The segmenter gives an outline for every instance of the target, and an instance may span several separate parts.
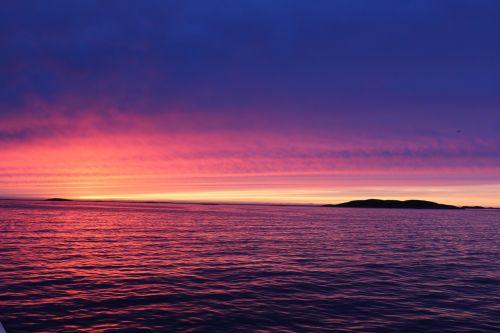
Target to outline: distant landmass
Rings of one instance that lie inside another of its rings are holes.
[[[418,209],[462,209],[475,210],[479,209],[488,210],[500,210],[500,208],[477,206],[456,206],[444,204],[423,200],[392,200],[370,199],[364,200],[355,200],[338,204],[326,204],[321,207],[334,207],[357,208],[385,208]],[[188,204],[211,205],[231,205],[231,203],[198,202],[181,202],[159,201],[134,201],[138,203],[159,204]],[[70,199],[55,197],[57,198],[51,198],[45,199],[45,201],[66,202],[74,201]],[[284,204],[266,204],[273,206],[288,206]],[[106,200],[92,200],[88,202],[106,202]],[[121,202],[112,200],[109,202]],[[240,205],[243,203],[236,203],[236,205]],[[247,205],[256,205],[254,204],[244,204]]]
[[[491,209],[489,210],[494,209],[499,209],[497,208],[491,207],[475,206],[463,206],[460,208],[465,209]]]
[[[335,207],[358,208],[390,208],[423,209],[464,209],[457,206],[442,204],[434,202],[422,200],[407,200],[403,201],[397,200],[390,200],[370,199],[365,200],[356,200],[338,204],[332,204],[324,205],[324,207]]]

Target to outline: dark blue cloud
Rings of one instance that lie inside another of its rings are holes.
[[[19,112],[31,97],[58,104],[68,96],[78,96],[83,108],[105,100],[126,111],[152,114],[180,108],[220,114],[252,112],[271,122],[294,118],[299,124],[329,130],[337,125],[384,128],[396,131],[407,131],[406,122],[412,122],[420,131],[435,130],[447,124],[453,127],[468,127],[476,133],[495,133],[498,121],[500,60],[500,3],[494,0],[444,1],[348,1],[59,1],[11,1],[3,5],[0,17],[0,39],[2,43],[0,58],[0,113]]]

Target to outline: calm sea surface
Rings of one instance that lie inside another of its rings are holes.
[[[500,211],[459,211],[360,209],[309,207],[227,206],[157,204],[0,201],[0,320],[8,332],[174,332],[178,331],[265,332],[313,332],[320,331],[373,332],[500,332]]]

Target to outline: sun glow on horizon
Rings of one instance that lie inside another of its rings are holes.
[[[387,188],[366,187],[356,188],[345,188],[336,190],[322,189],[275,189],[271,188],[255,190],[217,190],[182,192],[143,193],[129,194],[87,195],[78,195],[70,198],[80,200],[116,200],[139,201],[164,201],[222,203],[247,203],[280,204],[331,204],[354,200],[373,198],[402,200],[417,199],[436,201],[441,203],[457,205],[479,205],[496,207],[498,203],[497,199],[500,194],[500,186],[486,185],[484,186],[464,186],[399,188],[395,187]]]
[[[490,166],[480,160],[464,159],[463,154],[471,154],[480,146],[469,145],[456,152],[451,143],[445,142],[437,154],[427,141],[413,142],[405,140],[381,141],[376,138],[354,138],[345,134],[341,137],[336,137],[305,134],[300,135],[242,132],[237,135],[233,131],[163,134],[153,131],[135,132],[136,128],[127,135],[119,132],[98,132],[87,138],[81,130],[63,138],[57,137],[25,142],[4,142],[0,147],[3,158],[0,162],[0,183],[3,197],[64,197],[78,199],[107,200],[180,201],[316,204],[335,203],[356,199],[376,198],[387,199],[424,199],[459,205],[478,205],[499,206],[500,173],[495,165]]]

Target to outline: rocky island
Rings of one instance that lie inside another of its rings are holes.
[[[338,204],[328,204],[323,207],[335,207],[358,208],[396,208],[403,209],[401,208],[410,209],[461,209],[463,208],[451,205],[441,204],[435,202],[422,200],[390,200],[370,199],[365,200],[356,200]]]

